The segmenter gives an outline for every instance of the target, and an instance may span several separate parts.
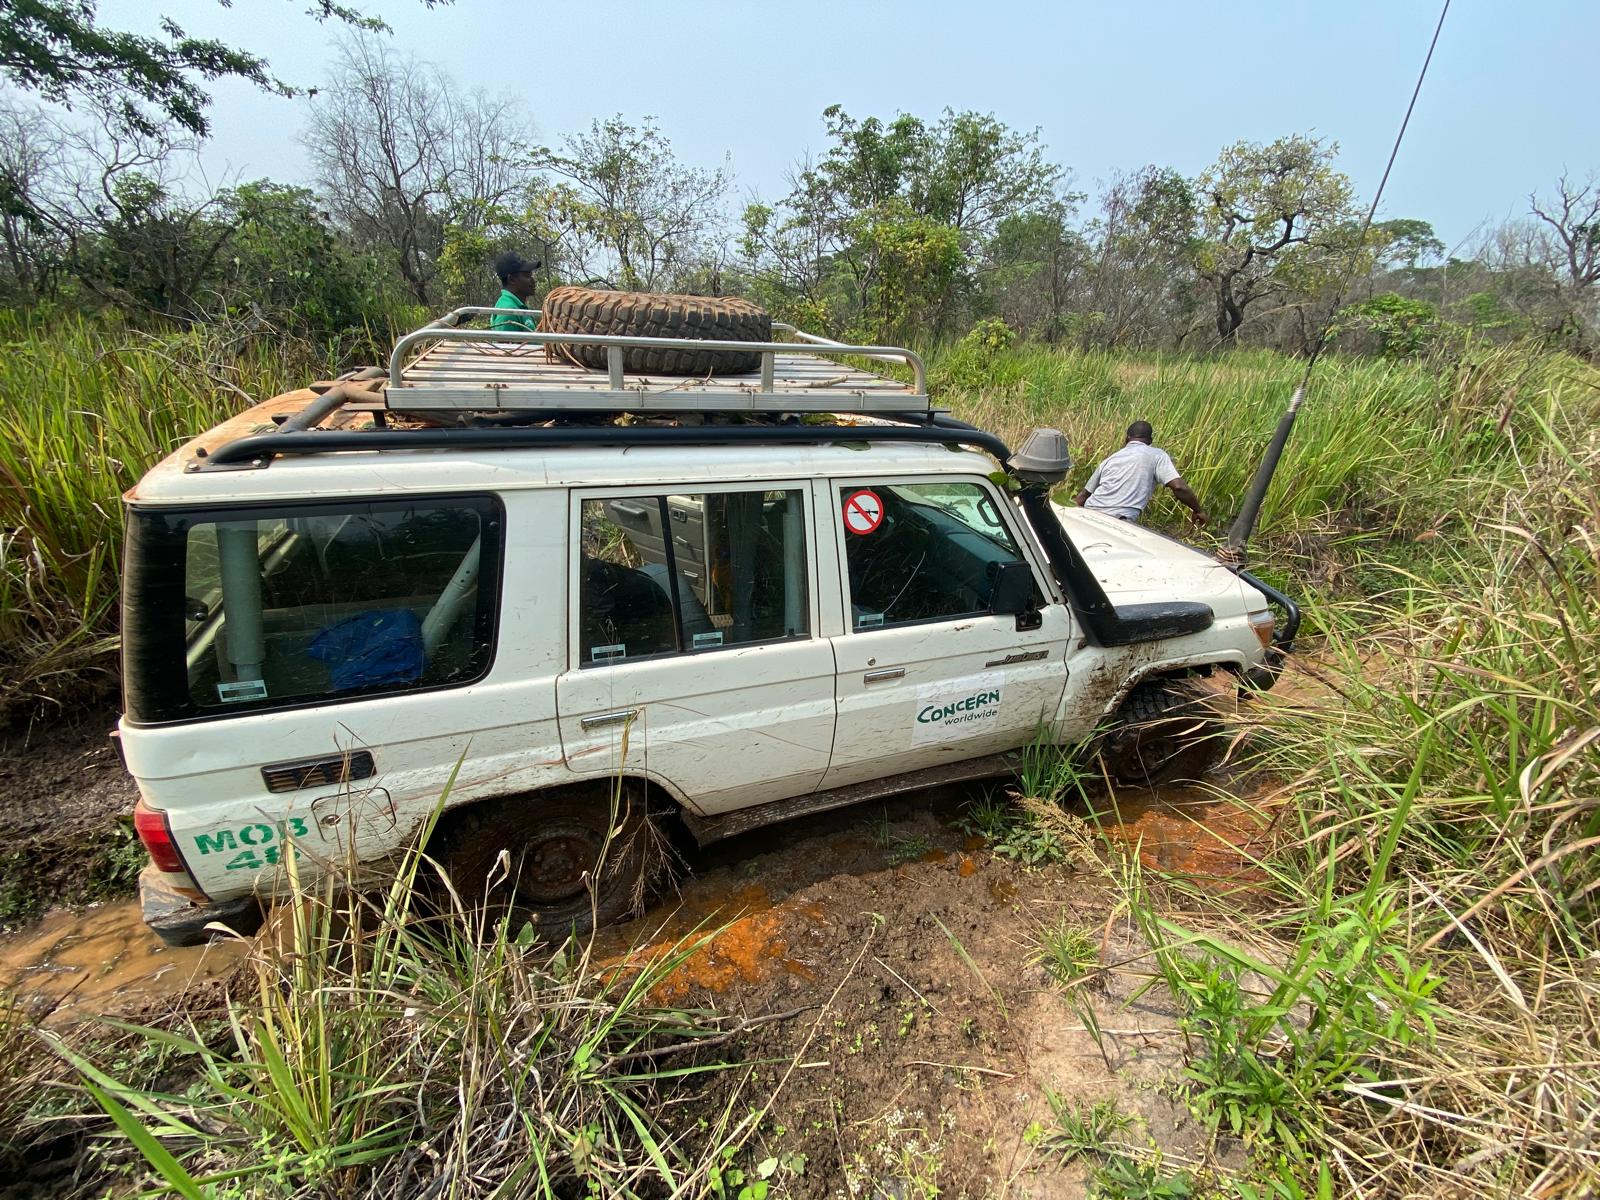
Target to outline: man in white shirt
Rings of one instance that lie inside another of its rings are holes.
[[[1076,504],[1129,521],[1137,521],[1160,485],[1170,488],[1176,498],[1189,509],[1191,522],[1202,527],[1210,520],[1197,496],[1181,477],[1167,451],[1153,446],[1153,428],[1149,422],[1141,420],[1128,426],[1125,445],[1102,462],[1076,497]]]

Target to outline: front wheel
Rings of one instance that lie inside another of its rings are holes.
[[[1152,786],[1199,779],[1222,759],[1229,745],[1225,721],[1226,698],[1202,679],[1166,680],[1144,682],[1132,688],[1117,715],[1117,721],[1100,749],[1101,762],[1114,782],[1135,786]]]
[[[641,786],[626,782],[482,802],[445,815],[429,852],[467,908],[483,903],[490,913],[533,923],[537,935],[549,939],[587,931],[638,914],[666,867],[667,845]]]

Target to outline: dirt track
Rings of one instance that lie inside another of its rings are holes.
[[[756,1016],[794,1013],[747,1033],[738,1057],[764,1065],[724,1076],[710,1094],[687,1104],[687,1117],[714,1119],[725,1106],[759,1105],[780,1081],[783,1085],[748,1158],[805,1164],[805,1173],[783,1172],[787,1196],[942,1196],[1082,1196],[1086,1170],[1031,1145],[1030,1125],[1052,1123],[1046,1088],[1070,1101],[1111,1100],[1139,1122],[1123,1133],[1136,1146],[1153,1138],[1174,1170],[1203,1157],[1208,1139],[1171,1092],[1183,1048],[1172,1010],[1154,996],[1132,999],[1144,981],[1141,944],[1118,913],[1101,869],[1087,852],[1081,870],[1065,864],[1030,871],[994,853],[956,824],[971,793],[952,789],[755,834],[709,853],[675,906],[663,905],[643,920],[602,935],[596,950],[615,959],[665,948],[695,930],[719,930],[707,947],[663,984],[664,998]],[[1200,853],[1199,867],[1248,886],[1250,870],[1228,840],[1258,830],[1230,817],[1231,834],[1209,835],[1196,822],[1234,809],[1185,793],[1127,798],[1125,834],[1170,861]],[[1063,921],[1093,936],[1104,968],[1075,987],[1101,1027],[1100,1043],[1086,1032],[1064,989],[1034,960],[1041,928]]]

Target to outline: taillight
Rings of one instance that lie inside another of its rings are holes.
[[[147,807],[142,798],[136,805],[134,811],[134,828],[158,871],[171,874],[186,874],[186,868],[172,837],[166,813]]]

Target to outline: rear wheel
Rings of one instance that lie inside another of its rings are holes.
[[[1151,786],[1198,779],[1221,760],[1229,746],[1225,721],[1232,689],[1226,694],[1203,679],[1163,680],[1143,682],[1132,689],[1118,713],[1116,725],[1101,746],[1101,760],[1112,780],[1126,785]]]
[[[553,939],[574,932],[582,933],[638,913],[666,868],[667,846],[641,787],[626,782],[619,787],[602,785],[484,802],[445,815],[430,851],[465,906],[485,905],[491,913],[533,923],[540,936]]]

